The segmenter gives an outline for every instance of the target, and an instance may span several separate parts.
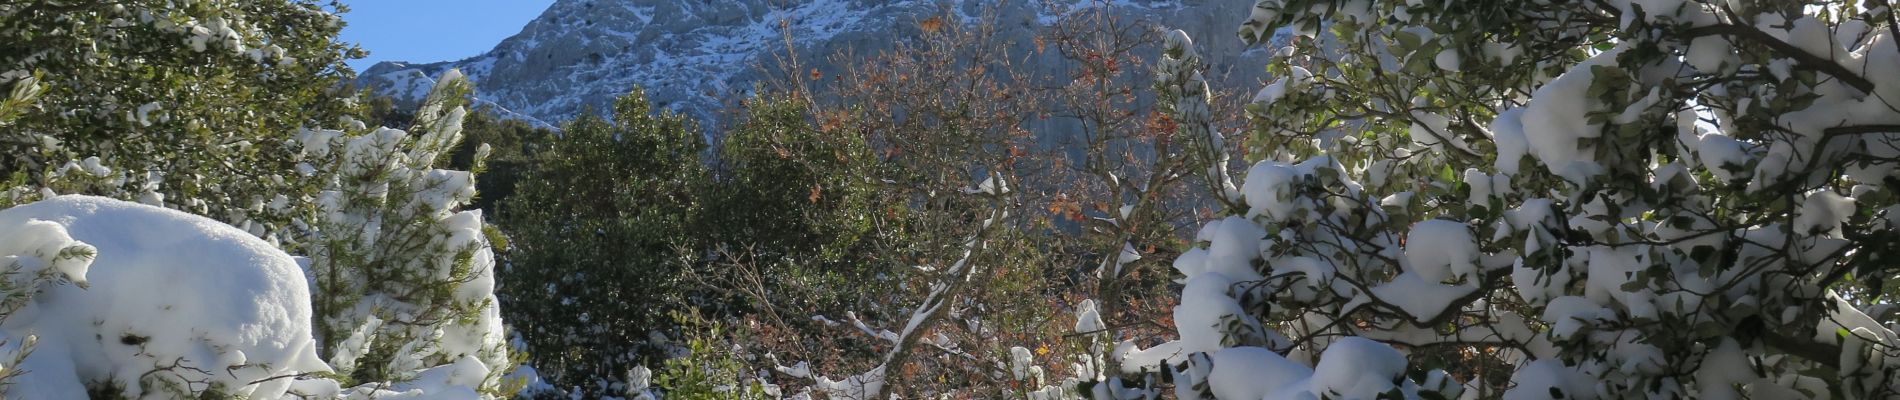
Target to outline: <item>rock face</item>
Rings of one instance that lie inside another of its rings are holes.
[[[992,13],[1004,40],[1014,43],[1011,54],[1025,54],[1038,76],[1060,76],[1068,66],[1053,51],[1034,56],[1031,48],[1037,29],[1064,18],[1051,9],[1075,10],[1104,6],[1120,16],[1190,33],[1208,58],[1214,83],[1249,91],[1260,86],[1267,50],[1245,48],[1233,32],[1249,11],[1251,0],[1021,0],[1005,2],[966,0],[558,0],[520,32],[483,54],[463,60],[425,64],[382,62],[363,72],[358,82],[401,100],[421,99],[435,76],[449,68],[461,68],[475,83],[478,102],[494,104],[504,116],[554,123],[572,118],[587,108],[605,109],[613,99],[636,86],[644,87],[656,105],[696,117],[712,128],[722,118],[718,111],[738,101],[779,70],[777,58],[789,40],[807,65],[829,75],[840,70],[830,56],[843,51],[863,55],[890,48],[894,41],[918,35],[918,21],[946,13],[968,25]],[[1044,2],[1074,3],[1047,7]]]

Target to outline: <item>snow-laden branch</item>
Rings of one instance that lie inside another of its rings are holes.
[[[960,257],[949,266],[935,269],[940,273],[929,286],[929,291],[907,319],[903,328],[896,332],[872,328],[850,313],[848,317],[853,327],[873,337],[892,342],[892,348],[884,354],[881,364],[864,372],[835,380],[826,376],[816,376],[805,362],[789,367],[777,364],[775,371],[796,377],[814,379],[811,389],[837,399],[868,400],[878,398],[890,388],[899,385],[886,374],[890,371],[902,371],[918,343],[928,343],[942,347],[941,343],[921,341],[922,333],[930,331],[948,315],[952,304],[968,290],[973,277],[979,269],[973,263],[991,235],[1007,227],[1006,219],[1011,215],[1002,207],[1009,191],[1000,173],[993,173],[977,187],[966,190],[967,194],[984,196],[995,200],[995,207],[972,234],[963,242]],[[831,324],[830,320],[818,316],[813,319]]]

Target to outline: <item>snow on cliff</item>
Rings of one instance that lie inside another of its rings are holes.
[[[1055,52],[1033,54],[1035,29],[1062,18],[1039,1],[1022,2],[893,0],[775,0],[705,1],[560,0],[516,34],[486,53],[458,61],[427,63],[383,62],[362,72],[358,82],[400,99],[421,97],[428,85],[418,77],[434,76],[450,68],[461,68],[475,83],[476,97],[525,118],[556,123],[572,118],[586,108],[606,109],[612,99],[642,85],[655,104],[711,123],[720,120],[718,111],[738,102],[779,70],[775,58],[790,40],[801,61],[829,77],[844,71],[830,56],[843,51],[862,56],[890,48],[893,41],[918,34],[917,22],[946,11],[966,24],[977,21],[993,7],[999,36],[1015,44],[1009,51],[1031,58],[1025,64],[1050,77],[1066,66]],[[1205,39],[1199,43],[1214,58],[1212,65],[1245,66],[1262,65],[1266,52],[1248,50],[1229,30],[1247,15],[1230,12],[1253,4],[1248,0],[1116,0],[1105,3],[1116,14],[1181,29]],[[1263,73],[1253,68],[1242,68],[1210,74],[1252,87]],[[1070,15],[1096,3],[1073,0],[1064,5]]]

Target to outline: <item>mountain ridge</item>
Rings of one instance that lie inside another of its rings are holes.
[[[404,102],[419,100],[438,75],[450,68],[460,68],[473,82],[478,105],[491,105],[500,115],[550,127],[589,109],[605,109],[613,99],[640,85],[658,107],[692,116],[710,128],[723,119],[720,111],[751,94],[755,85],[768,81],[773,54],[782,54],[788,40],[813,68],[829,76],[842,70],[828,55],[848,50],[862,55],[889,48],[898,40],[916,35],[915,22],[935,15],[949,15],[967,26],[990,14],[1000,33],[1024,54],[1038,29],[1062,18],[1051,10],[1080,10],[1104,5],[1120,17],[1144,19],[1163,27],[1186,30],[1198,40],[1211,64],[1230,68],[1217,83],[1258,85],[1267,52],[1247,49],[1233,34],[1250,0],[1067,0],[1054,8],[1038,2],[895,0],[751,0],[710,2],[701,0],[559,0],[516,33],[482,54],[460,60],[423,63],[395,61],[378,62],[358,75],[357,83]],[[1065,61],[1051,52],[1026,63],[1041,76],[1059,76]]]

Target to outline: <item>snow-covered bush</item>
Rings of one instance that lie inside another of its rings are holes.
[[[1109,355],[1121,364],[1115,387],[1138,388],[1168,372],[1180,395],[1231,398],[1371,398],[1388,394],[1428,398],[1886,398],[1900,394],[1900,358],[1887,293],[1896,221],[1895,137],[1900,137],[1900,28],[1889,5],[1778,1],[1374,1],[1260,0],[1240,33],[1245,40],[1276,43],[1275,80],[1247,106],[1253,128],[1232,139],[1202,123],[1207,91],[1191,41],[1176,32],[1159,78],[1184,131],[1210,144],[1208,187],[1228,208],[1196,233],[1194,246],[1172,262],[1185,284],[1174,318],[1180,340],[1144,349],[1126,341]],[[1255,160],[1243,175],[1229,177],[1220,144],[1237,138]]]
[[[495,267],[489,230],[479,210],[460,210],[474,198],[474,172],[436,168],[459,141],[468,83],[457,70],[445,74],[417,112],[415,129],[419,135],[388,128],[365,129],[359,124],[349,130],[304,130],[296,137],[302,159],[297,168],[307,183],[319,189],[314,198],[272,200],[270,208],[296,216],[299,229],[295,247],[308,255],[313,291],[319,349],[336,371],[354,383],[434,379],[432,367],[450,366],[450,384],[478,389],[487,396],[506,392],[501,378],[512,369],[495,294]]]
[[[450,75],[417,114],[419,138],[395,129],[370,130],[346,116],[359,107],[336,90],[349,71],[340,61],[361,53],[336,40],[341,4],[306,0],[247,2],[116,1],[0,3],[0,88],[9,89],[0,108],[0,175],[8,179],[0,208],[55,197],[61,193],[88,193],[172,208],[232,223],[193,222],[217,233],[263,239],[249,265],[208,255],[210,261],[273,272],[290,253],[307,256],[308,279],[294,274],[298,296],[281,296],[282,280],[241,280],[251,272],[185,271],[176,257],[196,257],[190,249],[212,245],[185,234],[174,242],[102,253],[89,276],[45,268],[91,257],[89,247],[28,240],[16,242],[3,291],[7,337],[0,341],[0,358],[39,364],[40,368],[0,370],[0,386],[32,381],[26,392],[64,399],[76,384],[97,393],[189,397],[228,395],[274,398],[286,390],[304,397],[478,396],[508,394],[503,378],[512,368],[496,304],[490,236],[479,212],[459,211],[474,197],[473,176],[483,154],[473,154],[470,172],[438,168],[458,144],[467,82]],[[216,328],[231,320],[253,330],[292,325],[309,345],[310,358],[280,357],[231,340],[277,340],[252,331],[208,330],[210,338],[180,338],[180,329]],[[82,335],[63,320],[36,311],[63,297],[125,305],[110,316],[71,312],[95,329],[129,331]],[[140,307],[204,307],[165,301],[162,290],[201,291],[166,295],[235,296],[209,302],[227,306],[193,312],[216,319],[151,325],[149,320],[170,314]],[[145,349],[132,358],[85,348],[83,337]],[[220,291],[167,281],[205,273],[232,287]],[[45,236],[46,224],[27,224],[0,233]],[[157,262],[123,270],[107,259]],[[52,285],[63,280],[81,283],[92,280],[91,291]],[[144,223],[126,222],[128,232],[144,232]],[[339,124],[348,131],[302,129]],[[48,329],[62,335],[57,341],[35,331]],[[136,282],[128,283],[102,290],[101,282]],[[255,290],[273,301],[248,299]]]
[[[349,70],[342,61],[361,52],[334,39],[342,24],[337,3],[319,0],[207,1],[130,0],[122,1],[11,1],[0,3],[0,87],[38,86],[35,102],[7,105],[14,118],[0,129],[0,178],[26,190],[4,196],[7,203],[40,199],[39,189],[106,196],[175,208],[225,221],[266,235],[284,228],[288,221],[260,215],[260,205],[281,190],[293,149],[276,139],[303,126],[330,125],[356,107],[336,89]],[[25,79],[38,79],[39,85],[15,85]],[[75,161],[87,168],[68,168]]]
[[[318,357],[311,333],[310,291],[296,261],[273,246],[229,225],[172,210],[97,197],[62,196],[0,211],[0,263],[5,263],[4,303],[0,303],[0,336],[11,348],[30,347],[23,360],[3,367],[21,374],[0,396],[30,399],[86,398],[91,393],[122,395],[131,398],[184,398],[216,394],[254,398],[278,398],[302,374],[330,371]]]
[[[302,179],[284,183],[275,199],[257,209],[297,222],[285,245],[309,258],[301,265],[257,232],[165,209],[91,197],[58,197],[0,211],[0,240],[6,279],[0,285],[0,349],[10,361],[0,387],[27,398],[60,398],[106,393],[153,397],[242,396],[273,399],[288,392],[300,397],[395,398],[406,396],[475,397],[505,395],[516,385],[502,380],[515,364],[505,345],[495,296],[490,234],[478,211],[457,211],[473,197],[473,173],[434,168],[435,161],[456,144],[467,82],[451,72],[419,114],[420,137],[397,130],[305,131],[299,137],[304,160],[295,170]],[[67,168],[98,177],[96,158]],[[298,195],[306,187],[316,196]]]

